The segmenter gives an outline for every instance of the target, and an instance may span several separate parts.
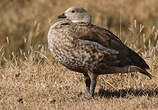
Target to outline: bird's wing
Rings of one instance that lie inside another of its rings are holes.
[[[102,49],[113,54],[117,54],[121,57],[122,55],[122,57],[127,56],[129,51],[128,47],[123,44],[119,38],[109,31],[103,28],[98,27],[94,25],[88,25],[90,26],[84,25],[78,25],[76,29],[74,29],[78,31],[75,31],[79,33],[78,39],[82,42],[86,44],[90,44],[95,45],[98,49]]]
[[[119,54],[119,51],[116,50],[111,48],[106,47],[97,42],[88,40],[80,40],[81,43],[85,44],[89,44],[93,45],[99,49],[102,50],[109,52],[107,53],[115,54]]]
[[[117,56],[117,60],[121,61],[120,62],[120,66],[130,65],[134,65],[139,67],[143,69],[148,69],[149,67],[143,59],[135,52],[131,49],[127,47],[127,46],[123,44],[119,38],[109,31],[103,28],[93,25],[77,25],[76,32],[78,32],[78,39],[80,39],[83,43],[87,44],[91,43],[89,44],[95,45],[98,49],[102,49],[112,54],[116,54]]]

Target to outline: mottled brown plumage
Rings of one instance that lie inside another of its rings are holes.
[[[149,67],[146,63],[139,55],[122,43],[120,39],[112,33],[109,31],[105,29],[92,24],[91,23],[91,17],[89,13],[85,10],[81,8],[78,8],[74,7],[67,10],[66,10],[64,14],[58,17],[61,18],[66,18],[66,20],[60,21],[51,26],[51,27],[48,34],[48,46],[54,57],[57,60],[63,65],[69,69],[75,71],[83,73],[85,80],[87,91],[86,97],[89,99],[90,98],[94,95],[94,91],[95,89],[97,76],[101,74],[125,73],[130,72],[139,72],[146,75],[150,78],[151,78],[151,74],[146,71]]]

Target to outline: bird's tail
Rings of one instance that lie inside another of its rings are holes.
[[[149,67],[145,61],[135,52],[129,48],[129,55],[128,55],[132,61],[132,63],[136,66],[140,67],[142,69],[149,69]],[[147,73],[146,72],[146,74],[147,74]]]
[[[148,76],[151,80],[153,76],[148,72],[145,70],[140,69],[142,70],[139,72],[147,76]]]

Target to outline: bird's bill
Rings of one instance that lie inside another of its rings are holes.
[[[66,18],[65,14],[64,13],[60,15],[59,14],[58,18]]]

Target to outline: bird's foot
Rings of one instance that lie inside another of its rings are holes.
[[[93,98],[93,97],[94,96],[89,93],[85,93],[85,98],[89,100]]]

